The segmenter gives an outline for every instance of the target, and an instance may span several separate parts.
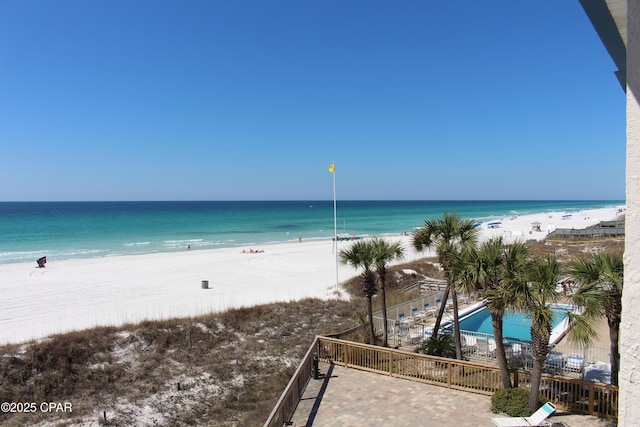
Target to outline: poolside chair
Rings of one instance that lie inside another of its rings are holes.
[[[402,312],[401,311],[398,315],[398,319],[401,325],[405,326],[409,325],[413,325],[415,322],[415,321],[414,317],[410,316],[404,316],[406,315]]]
[[[532,415],[529,417],[520,417],[498,418],[492,418],[492,420],[496,426],[505,427],[517,427],[540,426],[551,426],[550,422],[544,420],[554,413],[556,409],[554,405],[548,402],[547,402]]]
[[[584,364],[584,357],[579,355],[573,355],[573,354],[568,357],[565,365],[565,369],[575,372],[582,372]]]
[[[476,342],[477,349],[476,353],[479,357],[480,356],[486,357],[490,355],[489,345],[488,338],[481,337],[477,337]]]
[[[424,321],[427,317],[431,316],[435,316],[436,310],[436,308],[431,306],[430,305],[429,303],[425,303],[424,306],[424,311],[422,311],[420,312]]]

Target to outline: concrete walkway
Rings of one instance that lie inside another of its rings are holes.
[[[369,427],[408,426],[421,426],[490,427],[494,425],[490,418],[506,415],[494,415],[490,409],[490,397],[391,377],[374,373],[322,363],[320,366],[322,377],[317,380],[311,379],[292,419],[292,426],[327,427],[363,426]],[[550,419],[554,426],[585,427],[610,427],[617,426],[615,422],[594,417],[558,411]]]

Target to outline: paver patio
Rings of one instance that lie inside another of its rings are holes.
[[[445,388],[324,363],[320,365],[322,377],[317,380],[311,379],[292,419],[292,426],[326,427],[365,426],[369,427],[410,426],[450,426],[461,427],[494,426],[491,418],[501,416],[492,413],[490,409],[490,397],[478,394]],[[615,427],[617,422],[586,415],[565,412],[559,410],[549,419],[555,426],[582,427]]]

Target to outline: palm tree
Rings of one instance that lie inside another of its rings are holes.
[[[416,250],[435,249],[444,272],[447,283],[437,315],[433,331],[433,336],[437,337],[448,297],[451,291],[452,295],[454,322],[454,338],[457,358],[462,359],[462,353],[458,317],[458,308],[454,273],[448,262],[452,253],[462,250],[468,245],[475,245],[478,239],[479,231],[476,227],[474,221],[470,219],[462,219],[455,213],[444,212],[442,219],[430,220],[425,220],[424,225],[413,233],[413,244]]]
[[[581,284],[573,296],[574,301],[584,308],[584,315],[592,317],[606,316],[609,329],[610,343],[610,360],[613,385],[618,385],[619,355],[619,329],[621,318],[621,302],[624,277],[623,252],[608,252],[594,253],[586,257],[574,258],[570,264],[569,273]]]
[[[358,241],[349,248],[340,252],[340,259],[342,263],[351,265],[355,268],[364,270],[361,274],[362,284],[362,291],[363,295],[367,300],[369,331],[369,344],[375,344],[375,333],[373,323],[373,314],[372,299],[376,292],[376,277],[372,268],[374,264],[374,245],[369,241]]]
[[[496,357],[500,371],[503,388],[508,388],[512,387],[503,338],[503,318],[513,298],[512,291],[516,282],[522,279],[525,269],[528,251],[526,244],[519,242],[509,246],[505,245],[502,238],[493,238],[484,242],[476,249],[467,251],[468,273],[462,276],[467,278],[465,289],[469,292],[474,291],[480,293],[491,316],[494,338],[496,345]]]
[[[543,365],[549,353],[549,343],[553,313],[549,305],[559,299],[560,295],[556,290],[556,285],[559,275],[559,265],[555,254],[548,254],[547,256],[536,258],[528,263],[527,281],[517,281],[513,283],[513,305],[517,308],[526,312],[531,321],[531,348],[533,359],[533,365],[531,373],[531,390],[529,400],[529,409],[533,412],[539,407],[539,390]]]
[[[386,348],[388,345],[388,331],[386,297],[386,285],[387,263],[404,258],[404,250],[399,242],[390,243],[380,238],[375,238],[372,240],[373,250],[373,254],[375,270],[377,274],[381,292],[383,319],[383,344]]]

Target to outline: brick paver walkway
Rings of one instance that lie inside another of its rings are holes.
[[[490,418],[498,416],[490,411],[490,397],[391,377],[344,367],[321,364],[321,372],[325,377],[317,380],[311,379],[300,403],[292,419],[292,426],[321,427],[335,427],[358,426],[374,427],[405,426],[470,427],[495,426]],[[615,422],[594,417],[558,411],[550,420],[557,426],[582,427],[614,427]]]

